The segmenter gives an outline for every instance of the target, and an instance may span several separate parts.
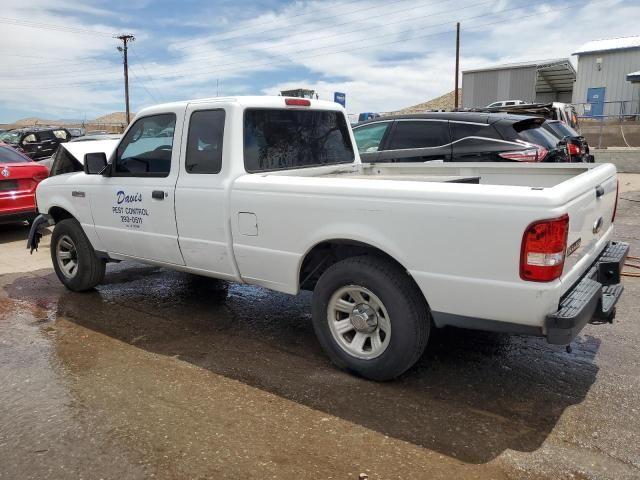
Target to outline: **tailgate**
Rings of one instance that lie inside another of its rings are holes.
[[[563,290],[567,289],[583,275],[606,245],[606,241],[610,240],[612,223],[617,194],[617,179],[614,175],[596,184],[590,185],[579,195],[567,204],[567,212],[569,216],[569,230],[565,264],[561,280],[565,284]]]

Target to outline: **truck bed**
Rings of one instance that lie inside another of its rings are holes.
[[[399,163],[373,163],[371,164],[359,164],[336,167],[320,167],[274,172],[265,175],[285,175],[289,176],[383,180],[451,183],[468,183],[486,185],[521,186],[536,188],[550,188],[599,166],[595,164],[531,164],[495,163],[467,163],[463,165],[437,163],[433,164]]]

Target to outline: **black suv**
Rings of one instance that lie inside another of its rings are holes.
[[[542,128],[545,118],[499,113],[458,112],[438,113],[434,112],[379,118],[356,125],[353,129],[362,162],[425,162],[429,161],[482,162],[520,161],[525,162],[566,162],[571,161],[565,146],[551,131]]]
[[[18,148],[31,158],[35,160],[50,157],[55,151],[60,143],[68,142],[72,137],[69,131],[64,128],[54,127],[28,127],[7,131],[0,135],[0,141],[11,145],[15,148]]]

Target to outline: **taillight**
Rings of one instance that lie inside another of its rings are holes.
[[[570,142],[567,146],[568,154],[572,156],[575,155],[580,155],[580,148],[578,145],[571,143]]]
[[[286,98],[284,103],[288,106],[310,106],[311,104],[310,100],[306,99],[294,98]]]
[[[523,280],[541,282],[553,281],[561,276],[564,265],[569,226],[569,216],[566,214],[558,218],[537,221],[528,226],[523,235],[520,264],[520,276]]]
[[[498,153],[500,157],[508,160],[524,162],[540,162],[544,160],[548,153],[548,150],[543,147],[535,145],[532,145],[532,148],[528,148],[524,150]]]
[[[619,180],[617,180],[617,182],[615,198],[614,208],[612,218],[612,223],[614,222],[617,210],[618,201],[619,189]]]

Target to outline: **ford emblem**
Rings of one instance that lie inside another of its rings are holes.
[[[10,170],[6,167],[4,167],[0,172],[3,177],[8,177],[10,173]]]
[[[602,217],[599,217],[594,224],[592,230],[594,234],[595,234],[599,233],[602,228],[604,222]]]

